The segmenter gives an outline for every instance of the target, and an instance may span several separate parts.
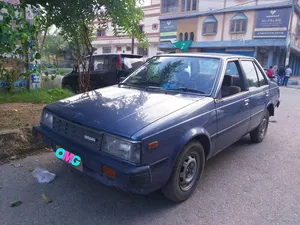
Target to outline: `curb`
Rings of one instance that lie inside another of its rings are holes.
[[[299,82],[297,81],[291,81],[293,80],[287,82],[289,83],[287,84],[292,85],[299,85]]]

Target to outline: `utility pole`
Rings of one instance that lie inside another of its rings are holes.
[[[285,65],[289,65],[290,61],[290,56],[292,40],[292,33],[291,31],[293,19],[294,8],[296,3],[297,2],[293,1],[292,10],[290,17],[290,23],[288,32],[286,40],[286,46],[287,50],[286,54]]]
[[[132,25],[132,38],[131,49],[131,53],[134,54],[134,47],[135,43],[133,42],[135,42],[134,37],[135,39],[134,34],[134,25]],[[134,0],[134,5],[136,8],[136,0]]]
[[[135,42],[134,44],[134,39],[133,28],[132,30],[132,38],[131,49],[131,53],[134,54],[134,48]]]

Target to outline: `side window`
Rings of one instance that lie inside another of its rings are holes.
[[[238,69],[236,63],[237,62],[229,62],[227,65],[225,75],[237,75],[239,74]]]
[[[222,84],[221,89],[221,94],[222,98],[231,96],[239,93],[243,91],[242,78],[240,71],[240,67],[238,61],[231,61],[227,63],[226,69]]]
[[[258,77],[260,85],[261,86],[267,85],[268,83],[261,71],[255,63],[254,64],[255,68],[257,72]]]
[[[259,84],[257,76],[256,70],[252,61],[242,61],[241,63],[245,73],[246,77],[248,81],[248,84],[249,88],[254,87],[259,87]]]
[[[110,61],[112,59],[101,57],[95,57],[94,60],[94,71],[105,71],[109,70],[111,64]]]

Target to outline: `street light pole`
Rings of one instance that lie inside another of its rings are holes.
[[[131,53],[134,54],[134,35],[132,31],[132,38],[131,49]],[[132,30],[133,30],[133,29],[132,28]]]
[[[134,47],[135,43],[133,42],[135,41],[134,38],[135,38],[134,35],[134,25],[132,25],[132,38],[131,49],[131,53],[134,54]],[[136,7],[135,3],[136,5],[136,1],[134,0],[134,4]]]

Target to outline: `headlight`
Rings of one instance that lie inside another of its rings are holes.
[[[41,124],[42,124],[50,128],[53,128],[53,115],[47,112],[43,111],[41,119]]]
[[[139,163],[140,161],[140,144],[136,143],[131,143],[131,142],[120,139],[113,136],[108,135],[104,135],[102,142],[102,151],[106,152],[126,160],[135,163]]]

